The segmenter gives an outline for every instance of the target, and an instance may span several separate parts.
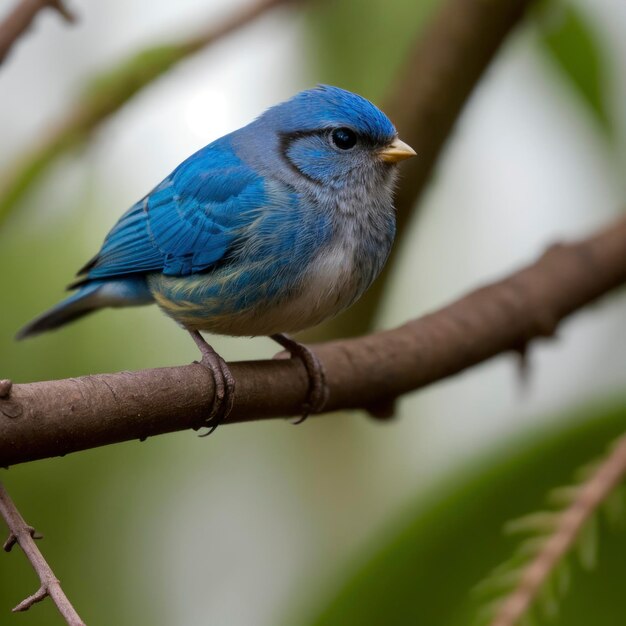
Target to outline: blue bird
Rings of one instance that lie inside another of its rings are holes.
[[[353,304],[377,277],[387,258],[395,235],[394,186],[398,161],[414,156],[414,150],[400,140],[391,121],[368,100],[340,88],[322,85],[302,92],[269,109],[248,125],[217,140],[192,155],[120,218],[103,242],[100,252],[77,273],[81,278],[68,287],[75,293],[21,329],[18,339],[54,329],[101,308],[156,304],[191,334],[202,353],[202,363],[210,368],[215,379],[216,401],[206,424],[214,427],[227,416],[232,404],[235,382],[225,362],[201,336],[200,331],[236,336],[268,335],[305,364],[311,385],[304,415],[322,410],[326,394],[323,371],[313,352],[287,335],[316,325]]]

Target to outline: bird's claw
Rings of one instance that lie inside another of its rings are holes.
[[[298,424],[302,423],[311,414],[318,413],[322,411],[328,399],[328,387],[326,381],[325,373],[322,365],[316,354],[303,345],[299,344],[301,351],[295,357],[301,359],[306,368],[309,379],[309,388],[307,400],[303,406],[303,415],[293,423]]]
[[[210,358],[204,355],[200,363],[210,370],[213,376],[215,388],[214,399],[210,413],[204,425],[209,428],[208,432],[201,434],[202,437],[210,435],[222,422],[226,420],[232,409],[234,401],[235,381],[225,361],[214,351]]]
[[[235,380],[228,366],[224,360],[202,337],[198,331],[189,331],[202,353],[200,364],[210,370],[214,380],[214,398],[209,416],[202,425],[209,428],[208,432],[201,434],[201,438],[210,435],[220,424],[226,420],[232,409],[234,402]]]
[[[287,335],[282,334],[271,336],[276,341],[290,353],[291,357],[299,359],[303,364],[307,372],[309,380],[309,388],[306,400],[302,407],[302,416],[292,423],[296,425],[300,424],[306,420],[310,414],[321,413],[328,400],[329,392],[324,369],[321,362],[315,353],[306,346],[297,342]]]

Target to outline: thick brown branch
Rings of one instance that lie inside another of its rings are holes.
[[[404,69],[399,75],[386,109],[402,132],[404,139],[418,151],[418,157],[407,162],[397,201],[400,234],[405,231],[403,227],[411,212],[412,207],[419,198],[442,149],[469,97],[508,36],[521,21],[532,0],[450,0],[444,3],[426,30],[417,38],[413,49],[405,60]]]
[[[34,540],[42,537],[37,535],[34,529],[25,522],[2,483],[0,483],[0,514],[5,521],[9,529],[9,537],[3,547],[8,553],[17,542],[23,550],[40,580],[40,587],[35,593],[24,600],[13,609],[14,612],[26,611],[34,604],[49,596],[69,626],[85,626],[83,622],[64,593],[57,578],[39,550]]]
[[[43,9],[48,8],[53,8],[58,12],[69,22],[73,22],[75,18],[71,12],[66,8],[61,0],[21,0],[0,24],[0,65],[3,62],[14,44],[24,33],[28,29],[38,13]]]
[[[393,398],[452,375],[502,353],[518,349],[533,338],[551,336],[561,319],[626,281],[626,218],[583,242],[552,246],[537,262],[507,278],[473,292],[441,310],[397,328],[356,339],[321,344],[314,349],[325,369],[330,392],[327,410],[380,406]],[[213,398],[212,377],[201,364],[178,367],[99,375],[65,380],[12,385],[6,397],[0,399],[0,466],[4,466],[198,426],[209,411]],[[307,393],[308,381],[301,363],[290,359],[259,362],[237,362],[230,365],[238,389],[229,423],[298,415]]]
[[[388,274],[401,247],[403,238],[410,230],[408,226],[445,143],[471,94],[507,37],[521,21],[532,0],[446,0],[423,32],[419,33],[399,75],[384,109],[393,121],[403,139],[417,151],[417,157],[403,164],[402,181],[396,201],[398,223],[397,240],[388,263],[370,291],[353,307],[333,323],[334,331],[342,335],[359,335],[369,330],[377,310]]]
[[[576,496],[568,508],[560,514],[554,530],[539,549],[534,559],[524,567],[518,583],[509,595],[504,599],[491,623],[491,626],[514,626],[519,623],[531,606],[537,595],[557,565],[572,548],[584,526],[601,505],[626,475],[626,436],[622,436],[616,443],[608,455],[590,477],[578,490]]]

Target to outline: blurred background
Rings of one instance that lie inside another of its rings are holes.
[[[14,467],[1,476],[27,520],[47,536],[41,547],[87,624],[274,626],[278,624],[469,624],[471,587],[515,546],[499,532],[506,518],[541,508],[546,490],[570,478],[578,465],[598,455],[626,423],[626,298],[619,292],[564,323],[556,340],[531,347],[529,384],[521,387],[514,357],[503,357],[401,400],[396,420],[379,424],[358,412],[309,421],[298,429],[280,421],[223,427],[207,440],[186,432]],[[0,221],[0,377],[22,382],[186,363],[197,358],[195,344],[155,308],[103,312],[55,333],[18,344],[12,338],[21,325],[58,300],[77,269],[92,256],[117,217],[193,151],[251,120],[268,106],[318,82],[341,85],[382,104],[405,53],[439,4],[436,0],[319,0],[273,11],[180,64],[146,88],[106,122],[86,145],[59,158]],[[463,111],[384,288],[375,327],[391,327],[433,309],[536,258],[550,242],[588,235],[624,210],[626,142],[626,7],[621,0],[544,1],[508,40]],[[0,172],[10,172],[21,155],[47,137],[95,74],[148,46],[182,38],[237,11],[246,1],[71,0],[80,21],[71,28],[51,12],[43,12],[0,70]],[[614,625],[621,596],[617,585],[626,547],[623,534],[606,533],[596,573],[575,575],[576,593],[564,598],[558,624]],[[0,558],[0,624],[61,624],[49,601],[15,617],[8,611],[37,586],[24,556],[16,550]],[[277,348],[268,340],[215,338],[212,345],[229,360],[272,357]],[[0,17],[14,5],[13,0],[0,0]]]

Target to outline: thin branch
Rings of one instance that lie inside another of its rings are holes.
[[[2,483],[0,483],[0,514],[7,524],[10,534],[3,547],[8,553],[16,543],[20,545],[38,576],[40,581],[40,587],[35,593],[24,600],[13,609],[14,612],[22,612],[27,610],[34,604],[49,596],[69,626],[85,626],[83,622],[64,593],[58,580],[36,545],[35,540],[41,538],[31,526],[27,525]]]
[[[0,24],[0,64],[2,64],[13,46],[16,42],[28,29],[39,12],[46,8],[51,8],[56,10],[67,22],[75,22],[75,17],[65,6],[61,0],[21,0]]]
[[[314,350],[324,366],[330,391],[327,410],[381,406],[400,395],[435,382],[510,350],[515,350],[537,337],[551,337],[562,319],[626,281],[626,219],[622,218],[609,228],[582,242],[552,246],[538,261],[506,278],[477,290],[441,310],[393,329],[363,337],[317,345]],[[12,385],[6,398],[0,398],[0,467],[86,449],[200,426],[210,411],[214,391],[212,377],[204,366],[195,365],[90,376],[64,380]],[[308,390],[308,380],[303,367],[297,360],[278,360],[234,363],[229,366],[236,380],[236,395],[229,423],[299,415]]]
[[[27,191],[59,156],[83,144],[113,114],[143,89],[186,58],[246,26],[272,9],[284,5],[296,4],[302,0],[257,0],[251,4],[247,5],[218,25],[210,24],[195,35],[177,42],[153,46],[131,56],[96,77],[83,95],[67,112],[65,116],[38,145],[18,159],[16,166],[4,175],[0,184],[0,222],[6,217]]]
[[[490,626],[516,626],[525,615],[549,577],[556,567],[572,548],[585,525],[610,494],[626,477],[626,436],[622,436],[591,476],[577,491],[572,503],[559,515],[552,533],[547,537],[531,562],[525,566],[515,587],[501,603]]]
[[[522,21],[533,0],[505,0],[494,2],[482,0],[447,0],[440,7],[424,30],[419,33],[392,88],[388,101],[383,108],[397,127],[402,138],[417,151],[417,157],[403,165],[402,182],[396,199],[397,215],[397,239],[385,268],[367,294],[354,306],[333,322],[332,334],[343,336],[355,336],[370,331],[390,272],[401,249],[404,238],[410,231],[409,223],[416,216],[416,208],[447,140],[472,93],[506,39]]]

